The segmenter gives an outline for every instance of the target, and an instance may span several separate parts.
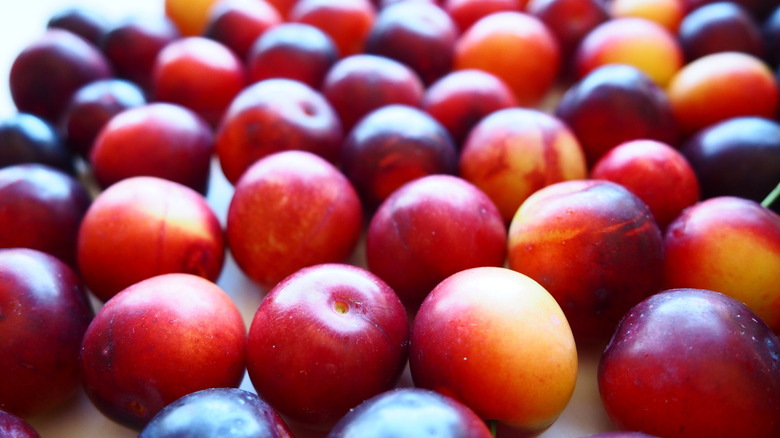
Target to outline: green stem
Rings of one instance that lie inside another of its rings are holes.
[[[497,420],[486,420],[486,423],[491,433],[492,437],[496,438],[497,434]]]
[[[773,204],[778,197],[780,197],[780,183],[778,183],[778,184],[766,197],[761,203],[762,207],[768,208]]]

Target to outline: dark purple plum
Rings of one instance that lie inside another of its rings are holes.
[[[339,58],[338,50],[333,39],[320,29],[308,24],[300,23],[283,23],[267,30],[259,37],[249,49],[246,58],[249,79],[252,83],[271,78],[286,78],[300,81],[315,89],[319,89],[326,74]]]
[[[35,250],[23,248],[0,249],[0,352],[0,374],[11,378],[0,379],[0,409],[21,417],[44,413],[61,405],[75,395],[80,385],[78,370],[78,360],[82,339],[93,314],[85,289],[79,278],[73,270],[53,256]]]
[[[168,17],[143,17],[137,16],[127,18],[109,29],[100,47],[114,68],[117,77],[129,80],[137,84],[146,92],[150,92],[152,85],[152,71],[158,53],[167,45],[181,36],[175,24]]]
[[[327,438],[350,438],[354,437],[399,438],[447,437],[454,438],[488,438],[492,436],[485,422],[464,404],[452,398],[431,390],[419,388],[398,388],[377,395],[363,402],[344,416],[329,433]]]
[[[48,30],[36,40],[26,46],[13,61],[9,76],[9,87],[13,101],[19,111],[31,113],[54,123],[59,119],[72,94],[82,86],[92,81],[111,77],[113,73],[110,63],[96,46],[69,31],[54,28]]]
[[[674,146],[678,144],[678,129],[668,97],[662,88],[657,85],[643,72],[632,66],[620,64],[608,64],[594,70],[571,87],[564,93],[555,110],[555,114],[569,126],[578,138],[584,150],[589,165],[593,164],[602,156],[619,144],[629,140],[644,139],[657,140]]]
[[[728,51],[735,51],[747,53],[760,58],[764,56],[765,51],[761,28],[757,20],[742,6],[726,0],[701,6],[687,14],[680,23],[677,36],[686,58],[689,62],[709,54]]]
[[[94,10],[82,7],[70,7],[61,10],[52,15],[47,22],[47,28],[56,28],[66,30],[78,35],[95,45],[99,46],[110,26],[108,19],[106,17]]]
[[[358,122],[346,138],[343,145],[341,161],[344,174],[348,177],[360,195],[365,207],[372,211],[394,191],[404,184],[417,178],[433,174],[453,174],[457,172],[458,162],[456,146],[447,130],[431,116],[418,108],[396,104],[382,107],[371,112]]]
[[[70,151],[83,157],[88,158],[94,142],[99,132],[113,116],[127,109],[143,105],[147,102],[144,92],[138,85],[127,80],[112,78],[92,82],[82,87],[73,95],[60,123],[63,139]]]
[[[699,132],[682,146],[681,151],[690,164],[698,178],[703,199],[726,195],[737,196],[761,202],[780,181],[780,124],[776,121],[759,117],[736,117],[718,123]]]
[[[765,49],[765,55],[764,59],[774,68],[777,68],[780,63],[780,7],[776,7],[772,12],[761,24],[762,36],[763,34]]]
[[[55,256],[72,267],[76,267],[76,245],[78,231],[82,220],[91,202],[89,194],[81,182],[70,175],[56,169],[41,164],[20,164],[0,169],[0,221],[3,225],[0,229],[0,248],[12,248],[17,247],[30,248],[45,252]]]
[[[36,430],[27,422],[23,419],[17,416],[4,411],[0,409],[0,436],[7,438],[40,438],[40,436]]]
[[[336,62],[326,75],[321,88],[323,94],[338,113],[345,131],[348,132],[363,116],[380,107],[391,104],[401,104],[420,107],[424,96],[425,88],[420,78],[412,69],[398,61],[382,56],[366,54],[357,54],[342,59]]]
[[[600,395],[607,413],[616,427],[623,430],[640,430],[645,433],[667,437],[780,437],[780,339],[760,318],[743,303],[724,294],[704,289],[670,289],[647,298],[626,313],[600,359],[597,376]]]
[[[214,437],[237,438],[289,438],[293,436],[287,425],[276,410],[255,393],[236,388],[211,388],[194,392],[184,396],[171,403],[156,414],[140,433],[139,438],[210,438]]]
[[[456,24],[442,8],[429,2],[400,2],[381,9],[377,15],[365,43],[365,52],[394,59],[407,65],[419,75],[425,84],[431,84],[452,70],[455,46],[458,33]]]
[[[0,167],[5,167],[11,165],[27,163],[41,163],[59,169],[72,174],[74,170],[73,160],[67,147],[54,125],[40,117],[27,113],[17,113],[0,120]]]

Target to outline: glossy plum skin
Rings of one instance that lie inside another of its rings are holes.
[[[668,144],[651,140],[634,140],[620,144],[599,159],[590,171],[590,178],[609,180],[621,184],[635,194],[647,204],[662,231],[686,208],[700,200],[700,185],[696,174],[684,155]]]
[[[228,437],[233,438],[293,438],[292,433],[284,421],[270,405],[254,393],[241,389],[240,388],[208,388],[188,394],[167,405],[153,417],[140,433],[138,438],[171,438],[185,436],[192,438]]]
[[[174,103],[187,107],[196,113],[212,126],[219,124],[226,110],[237,94],[243,90],[247,83],[247,75],[243,61],[226,46],[216,41],[203,37],[188,37],[175,40],[160,50],[154,64],[152,72],[152,94],[155,100]]]
[[[672,289],[649,297],[628,312],[618,327],[613,338],[601,357],[598,370],[598,384],[602,400],[608,414],[617,427],[668,437],[731,437],[735,436],[772,437],[780,435],[780,340],[756,315],[740,302],[720,293],[699,289]]]
[[[272,78],[284,78],[298,80],[318,91],[326,75],[330,69],[339,59],[339,53],[334,41],[323,31],[309,24],[285,22],[269,29],[253,42],[246,56],[246,61],[250,84]]]
[[[91,9],[77,6],[63,9],[51,15],[46,24],[47,29],[52,28],[67,30],[82,37],[94,45],[98,46],[108,31],[110,25],[107,17]]]
[[[509,267],[533,278],[549,291],[562,307],[580,346],[601,346],[608,340],[618,322],[625,312],[640,301],[661,289],[664,259],[662,234],[647,205],[621,185],[605,180],[576,180],[553,184],[534,193],[519,208],[509,227],[508,250]]]
[[[410,106],[393,104],[385,106],[373,111],[360,120],[345,139],[342,151],[342,171],[353,184],[367,209],[373,210],[393,192],[405,183],[420,177],[433,174],[455,174],[457,170],[457,150],[447,130],[428,114],[421,110]]]
[[[315,89],[295,80],[279,78],[261,81],[249,86],[239,93],[231,104],[216,131],[216,151],[223,172],[228,181],[235,185],[243,173],[257,160],[273,153],[289,150],[303,150],[316,154],[333,163],[338,162],[343,136],[342,126],[337,114],[327,100]]]
[[[518,12],[524,10],[528,2],[525,0],[442,0],[440,5],[450,16],[455,23],[460,33],[464,32],[472,26],[478,20],[492,13],[507,11],[514,11]]]
[[[483,419],[498,420],[530,434],[538,434],[552,424],[567,404],[574,389],[577,370],[577,353],[571,330],[560,307],[545,289],[528,277],[511,270],[495,267],[481,267],[461,271],[445,279],[428,295],[414,318],[409,355],[411,373],[415,386],[433,390],[452,397],[468,406]]]
[[[700,131],[682,146],[681,151],[693,168],[701,185],[702,197],[707,198],[718,196],[738,196],[760,202],[768,195],[780,180],[780,125],[777,121],[760,117],[734,117],[712,125]]]
[[[375,7],[370,0],[341,0],[337,2],[332,2],[325,0],[298,0],[290,11],[289,16],[289,21],[309,24],[317,27],[322,30],[332,38],[341,58],[363,52],[365,42],[373,26],[377,11]]]
[[[159,53],[164,47],[181,37],[180,33],[175,24],[167,17],[152,18],[148,17],[129,17],[110,28],[100,44],[101,50],[110,62],[118,78],[126,79],[138,85],[147,94],[152,92],[154,64]]]
[[[0,248],[29,248],[41,251],[52,255],[75,269],[77,265],[76,260],[77,236],[82,220],[92,200],[85,186],[78,180],[72,176],[56,169],[41,164],[21,164],[0,169],[0,221],[3,225],[0,229]]]
[[[677,34],[680,23],[686,14],[681,0],[616,0],[608,4],[609,12],[612,17],[635,17],[644,18],[656,22],[674,34]]]
[[[741,116],[756,116],[774,119],[777,115],[780,99],[780,92],[773,72],[762,60],[746,53],[734,52],[720,52],[701,57],[685,65],[672,79],[667,88],[668,97],[681,134],[686,138],[711,125],[729,118]]]
[[[557,78],[561,67],[561,56],[560,49],[554,35],[540,19],[528,13],[507,11],[490,14],[480,19],[458,37],[454,51],[454,69],[482,69],[499,77],[511,88],[519,105],[530,107],[538,105],[549,92]],[[524,61],[528,59],[536,59],[533,63]]]
[[[320,263],[345,261],[353,252],[361,233],[363,217],[360,199],[347,178],[332,165],[317,155],[303,151],[284,151],[267,156],[254,163],[238,181],[227,214],[227,241],[236,262],[247,276],[263,287],[269,288],[301,268]]]
[[[94,314],[83,285],[74,271],[55,257],[32,249],[13,248],[0,250],[0,342],[0,347],[4,353],[0,359],[0,372],[9,377],[0,381],[0,409],[21,417],[47,413],[71,399],[80,387],[78,364],[79,349],[85,332]]]
[[[78,90],[73,94],[60,122],[63,139],[72,152],[88,159],[94,143],[101,129],[109,122],[111,118],[124,110],[146,104],[147,100],[143,90],[139,86],[132,82],[120,79],[105,79],[91,82]]]
[[[365,52],[394,59],[411,67],[427,86],[452,70],[455,45],[458,33],[457,27],[448,14],[437,5],[425,2],[401,2],[383,8],[378,13],[365,43]]]
[[[7,438],[41,438],[37,431],[27,422],[23,419],[17,416],[4,411],[0,409],[0,435],[1,435]]]
[[[409,309],[417,309],[425,297],[436,285],[447,277],[464,269],[482,266],[503,266],[506,253],[506,227],[500,213],[489,197],[475,186],[460,178],[448,175],[430,175],[409,182],[392,193],[380,206],[371,219],[366,236],[366,257],[369,269],[390,285]]]
[[[97,182],[103,189],[121,180],[136,176],[152,176],[169,180],[186,186],[202,194],[207,193],[210,175],[211,161],[215,149],[213,133],[207,123],[194,112],[180,105],[160,102],[154,102],[126,109],[111,118],[101,130],[94,142],[89,158]]]
[[[454,438],[488,438],[492,436],[484,421],[465,405],[452,398],[433,391],[420,388],[398,388],[377,395],[361,403],[341,419],[328,434],[326,438],[347,438],[368,437],[385,438],[396,437],[419,438],[431,436],[444,436]],[[403,421],[396,420],[403,417]]]
[[[678,288],[687,287],[708,289],[723,293],[744,302],[776,332],[780,333],[780,290],[776,287],[780,280],[780,215],[753,201],[737,197],[723,196],[708,199],[686,209],[666,230],[665,239],[664,282],[665,288]]]
[[[38,163],[56,168],[70,174],[75,172],[73,161],[70,153],[55,125],[33,114],[18,112],[0,119],[0,167],[5,167],[10,165],[28,163]]]
[[[246,328],[240,312],[229,296],[211,281],[189,274],[174,273],[155,276],[132,285],[107,302],[98,312],[85,333],[80,356],[80,367],[86,393],[94,405],[111,420],[139,431],[164,407],[187,394],[204,389],[218,387],[238,387],[245,372]]]
[[[345,132],[349,132],[359,120],[370,112],[382,106],[392,104],[402,104],[416,107],[420,106],[425,92],[425,88],[419,76],[407,66],[397,61],[385,57],[368,54],[359,54],[344,58],[335,63],[323,80],[322,93],[338,113]]]
[[[576,78],[574,55],[581,40],[593,29],[610,18],[610,14],[602,1],[598,0],[529,0],[527,6],[527,12],[541,20],[548,28],[557,40],[560,50],[562,62],[560,77],[567,83]]]
[[[23,49],[13,61],[8,79],[12,99],[18,110],[38,116],[52,123],[56,123],[73,93],[82,86],[94,80],[109,78],[113,73],[110,63],[97,47],[71,32],[61,29],[54,28],[48,30],[42,35]]]
[[[483,118],[493,112],[502,109],[517,106],[513,93],[503,81],[494,75],[481,70],[471,69],[452,71],[427,87],[421,103],[421,108],[431,115],[447,129],[459,150],[471,129]]]
[[[155,177],[133,177],[118,182],[102,192],[96,197],[85,216],[78,234],[77,253],[79,269],[87,286],[101,301],[106,301],[121,290],[139,281],[159,274],[178,272],[198,275],[215,282],[222,270],[225,254],[224,240],[220,222],[202,195],[180,184]]]
[[[719,52],[734,51],[748,53],[759,58],[763,58],[765,53],[764,43],[759,22],[743,6],[733,2],[722,1],[704,5],[689,13],[682,19],[678,32],[678,38],[688,61],[700,58],[705,55]]]
[[[594,70],[575,84],[565,92],[555,108],[555,115],[567,124],[578,138],[584,150],[589,167],[593,165],[597,160],[615,146],[626,141],[640,139],[656,140],[675,146],[679,143],[678,126],[670,100],[664,91],[640,70],[629,65],[612,64],[603,66]]]
[[[583,37],[575,52],[575,66],[579,79],[601,66],[616,63],[630,65],[640,70],[659,86],[664,87],[685,63],[684,53],[676,36],[660,25],[652,21],[641,18],[628,17],[610,19],[600,24]]]
[[[249,51],[257,39],[270,29],[281,24],[283,20],[278,11],[270,4],[263,0],[220,0],[210,8],[207,23],[203,33],[206,37],[216,40],[232,50],[240,59],[245,60]]]
[[[357,266],[340,264],[323,264],[301,269],[275,286],[260,304],[250,326],[247,348],[247,370],[252,383],[259,394],[291,422],[315,429],[329,429],[351,409],[363,401],[395,386],[406,363],[410,329],[405,309],[393,290],[373,274]]]
[[[572,132],[560,119],[537,110],[520,108],[511,108],[494,112],[483,119],[473,128],[462,149],[459,164],[459,174],[485,192],[497,206],[504,220],[508,224],[523,201],[535,191],[555,182],[584,178],[588,175],[583,148]]]

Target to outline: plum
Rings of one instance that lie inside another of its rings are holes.
[[[737,3],[724,1],[704,5],[689,13],[682,19],[678,31],[678,37],[687,60],[690,61],[712,53],[731,51],[744,52],[760,58],[764,57],[765,52],[764,41],[762,37],[761,27],[755,17],[749,13],[746,9]]]
[[[67,30],[82,37],[98,47],[105,36],[110,26],[108,19],[100,13],[95,10],[84,7],[70,7],[59,10],[50,17],[46,24],[46,28],[55,28]]]
[[[44,34],[24,48],[13,61],[9,75],[9,86],[12,99],[18,110],[36,115],[52,123],[56,123],[67,105],[72,94],[82,86],[94,80],[108,78],[113,75],[113,70],[108,60],[96,46],[84,39],[66,30],[55,28],[47,30]]]
[[[55,257],[36,250],[23,248],[0,249],[0,351],[4,351],[0,358],[0,373],[8,378],[0,379],[0,409],[21,417],[49,412],[62,405],[75,396],[80,386],[79,364],[79,350],[87,327],[94,315],[84,285],[73,270]],[[4,429],[0,420],[0,433]]]
[[[286,22],[275,26],[269,29],[256,39],[248,50],[246,56],[249,83],[253,83],[272,78],[286,78],[300,81],[315,89],[319,89],[326,75],[340,55],[333,39],[320,29],[308,24]]]
[[[0,119],[0,167],[5,167],[10,165],[26,163],[37,163],[56,168],[70,174],[75,174],[75,170],[72,156],[55,125],[38,116],[27,113],[17,113]]]
[[[780,340],[764,322],[744,304],[723,294],[703,289],[670,289],[645,299],[627,312],[603,353],[598,366],[598,387],[606,411],[617,427],[667,437],[775,437],[780,435]]]
[[[489,438],[493,436],[483,420],[476,415],[470,408],[453,398],[434,391],[420,388],[398,388],[377,395],[363,402],[353,409],[338,422],[329,433],[327,438],[356,438],[360,437],[405,438],[420,438],[434,436],[457,438]]]
[[[384,106],[371,112],[358,122],[344,141],[342,152],[342,170],[352,183],[360,195],[366,208],[373,210],[393,192],[405,183],[417,178],[432,174],[455,174],[457,170],[457,150],[447,130],[432,117],[420,109],[405,105],[394,104]]]
[[[4,411],[0,410],[0,435],[6,438],[40,438],[40,436],[36,430],[27,422],[23,419],[17,416]]]
[[[271,406],[256,394],[242,389],[228,387],[203,389],[186,395],[165,406],[142,430],[137,438],[173,438],[185,436],[192,438],[211,438],[215,437],[236,438],[293,438],[292,434],[285,422]]]
[[[234,51],[239,58],[244,60],[256,40],[268,30],[281,24],[283,20],[278,11],[268,2],[261,0],[221,0],[216,2],[209,11],[207,24],[203,34],[207,37],[217,41]]]
[[[143,105],[147,103],[146,97],[142,89],[134,83],[123,79],[112,78],[94,81],[82,87],[74,93],[63,115],[60,126],[65,143],[72,152],[88,159],[94,143],[100,131],[109,121],[114,116],[126,109]]]
[[[156,59],[161,49],[181,36],[173,21],[166,17],[128,17],[110,28],[100,45],[102,51],[111,63],[113,67],[117,77],[134,82],[147,93],[152,91],[152,71]]]
[[[309,24],[319,28],[329,35],[333,40],[341,57],[345,57],[363,52],[365,43],[373,26],[377,12],[375,7],[370,0],[342,0],[335,2],[327,0],[298,0],[290,11],[288,17],[289,21]]]
[[[91,197],[85,186],[73,176],[56,169],[40,164],[21,164],[0,169],[0,221],[3,225],[0,229],[0,247],[5,248],[21,247],[35,249],[53,255],[71,267],[76,268],[77,235],[84,216],[91,202]]]

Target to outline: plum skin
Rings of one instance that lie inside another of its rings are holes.
[[[78,370],[78,356],[83,336],[94,314],[83,285],[74,271],[55,257],[33,249],[10,248],[0,250],[0,352],[0,374],[13,377],[0,380],[0,409],[22,417],[43,413],[63,404],[77,392],[80,384]]]
[[[154,416],[139,434],[139,438],[161,438],[172,437],[207,438],[228,436],[232,438],[289,438],[294,437],[285,422],[271,406],[256,394],[242,389],[229,387],[203,389],[186,395],[169,404]]]
[[[617,427],[665,436],[686,436],[731,437],[735,436],[776,437],[780,432],[780,341],[767,325],[742,303],[721,293],[700,289],[670,289],[649,297],[629,311],[619,325],[599,361],[598,376],[599,391],[607,413]]]
[[[212,387],[238,387],[243,377],[245,368],[246,328],[241,314],[229,296],[214,283],[192,274],[173,273],[160,275],[136,283],[117,294],[102,307],[88,327],[83,339],[79,361],[85,392],[96,408],[111,420],[139,431],[165,406],[188,393]]]

